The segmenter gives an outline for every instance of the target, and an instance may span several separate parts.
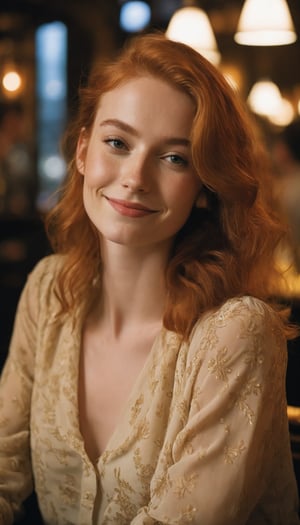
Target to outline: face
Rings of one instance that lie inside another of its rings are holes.
[[[83,130],[80,137],[77,150],[77,168],[84,177],[83,193],[84,205],[88,216],[99,232],[102,242],[111,242],[133,246],[170,244],[176,234],[185,223],[198,196],[201,186],[201,182],[192,165],[191,152],[189,139],[194,115],[194,106],[192,100],[185,94],[159,79],[148,76],[135,78],[104,94],[101,98],[93,127],[89,135]]]

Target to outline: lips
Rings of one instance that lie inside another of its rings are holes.
[[[105,196],[105,198],[112,207],[115,210],[123,216],[134,217],[138,218],[153,214],[158,211],[149,208],[139,203],[131,201],[127,201],[119,199],[115,199]]]

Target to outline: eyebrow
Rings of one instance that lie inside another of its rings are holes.
[[[140,136],[136,129],[131,126],[128,124],[118,119],[106,119],[100,123],[100,127],[110,126],[114,126],[136,137]],[[171,145],[182,145],[188,147],[190,147],[191,143],[189,139],[181,137],[167,137],[166,140],[166,144]]]

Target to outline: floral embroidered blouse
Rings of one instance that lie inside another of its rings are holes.
[[[297,490],[292,468],[285,396],[286,345],[275,313],[261,301],[250,297],[234,298],[215,311],[198,320],[188,343],[182,342],[176,334],[163,329],[157,338],[131,393],[122,417],[104,452],[94,465],[87,456],[79,429],[77,386],[83,312],[79,310],[73,318],[58,316],[59,306],[54,290],[56,273],[61,256],[50,256],[40,261],[29,277],[19,303],[9,355],[2,376],[0,387],[0,525],[12,524],[22,503],[35,487],[44,523],[48,525],[149,525],[157,524],[232,525],[299,525]]]

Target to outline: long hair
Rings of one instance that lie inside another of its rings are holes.
[[[93,125],[101,95],[134,77],[145,75],[154,75],[190,96],[195,104],[196,110],[191,133],[192,155],[194,165],[204,186],[203,194],[205,205],[200,209],[194,208],[187,222],[176,236],[166,271],[167,298],[163,321],[166,328],[173,330],[187,338],[200,315],[209,309],[218,307],[231,297],[249,294],[271,303],[272,285],[276,280],[275,250],[284,233],[283,228],[275,216],[266,196],[271,190],[261,152],[257,145],[251,124],[241,102],[221,73],[198,53],[185,45],[168,40],[161,34],[137,36],[129,42],[115,60],[95,67],[87,85],[81,89],[79,110],[66,135],[65,150],[69,165],[69,173],[60,200],[48,217],[48,234],[55,250],[65,255],[59,278],[59,296],[64,311],[69,311],[80,301],[92,300],[93,288],[91,284],[101,273],[101,258],[97,232],[84,210],[82,193],[83,179],[76,168],[76,146],[80,131],[84,127],[89,132]]]

